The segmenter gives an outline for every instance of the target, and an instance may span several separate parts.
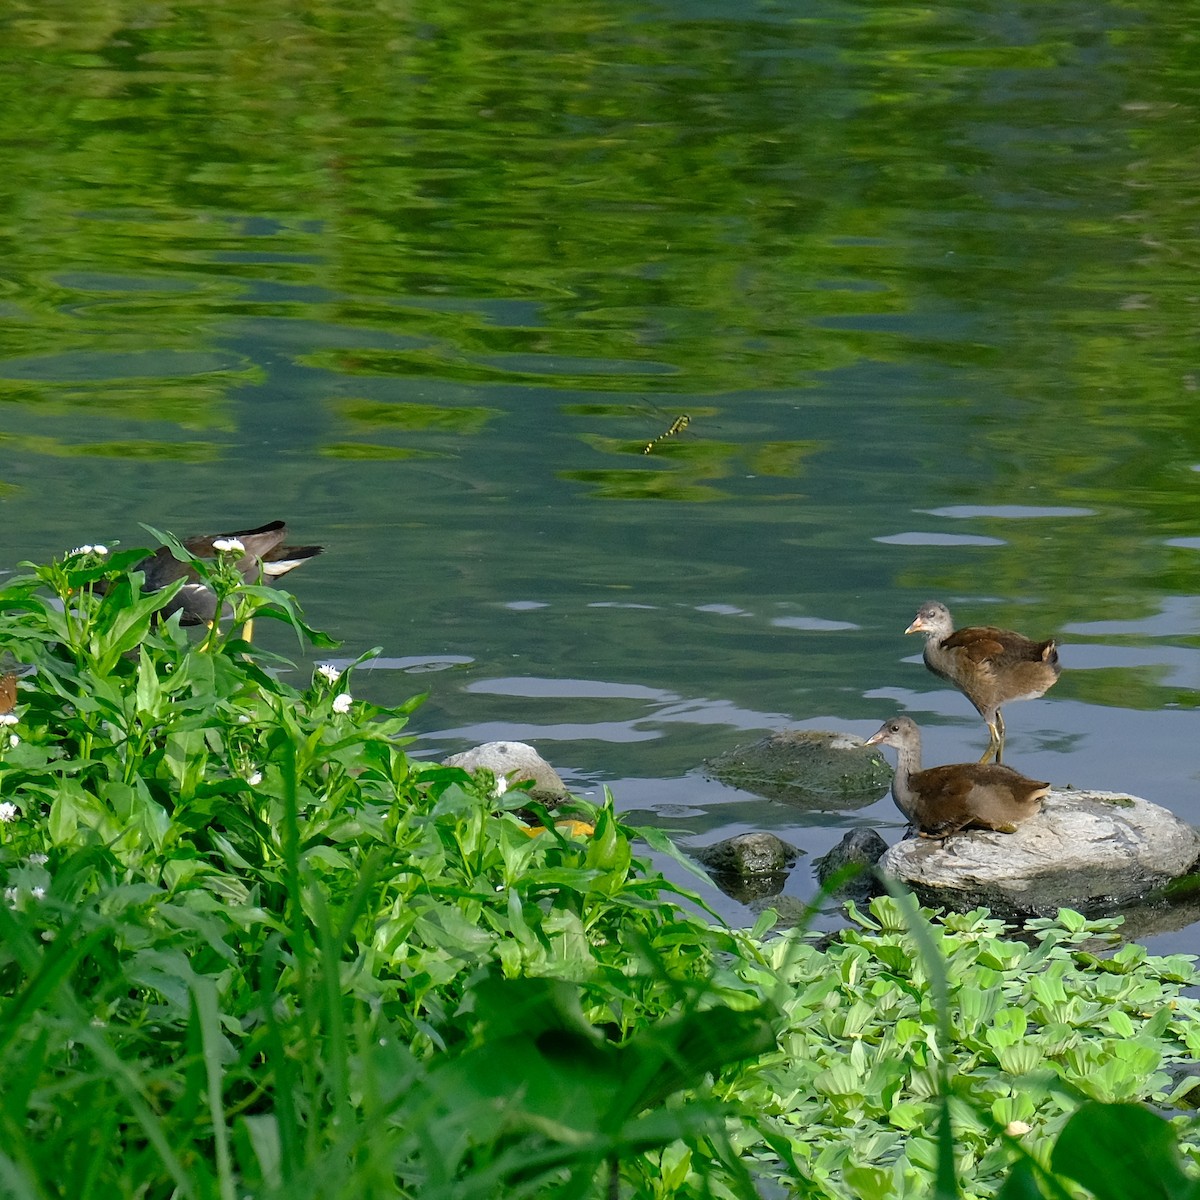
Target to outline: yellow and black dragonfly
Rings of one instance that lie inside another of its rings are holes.
[[[647,442],[642,452],[644,454],[650,454],[664,441],[681,433],[689,427],[692,418],[686,413],[675,418],[667,429]]]

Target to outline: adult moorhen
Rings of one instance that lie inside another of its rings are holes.
[[[906,716],[897,716],[884,723],[865,743],[890,745],[898,750],[898,763],[891,788],[894,801],[923,838],[943,839],[964,828],[981,828],[1012,834],[1018,825],[1039,813],[1050,783],[1029,779],[1006,765],[990,763],[949,764],[922,770],[921,765],[921,734],[916,724]]]
[[[1055,683],[1061,672],[1055,640],[1035,642],[1016,632],[990,626],[954,629],[952,617],[945,604],[932,600],[921,606],[905,633],[921,632],[925,636],[923,659],[929,670],[957,686],[977,709],[989,728],[990,743],[980,761],[986,763],[994,756],[999,762],[1006,733],[1000,707],[1010,701],[1040,697]]]
[[[286,522],[277,520],[254,529],[181,539],[181,544],[193,556],[204,559],[215,558],[224,543],[240,543],[243,552],[235,560],[238,571],[252,584],[262,577],[272,581],[324,551],[322,546],[289,546],[284,544],[287,534]],[[132,568],[144,574],[144,591],[157,591],[183,578],[186,582],[160,613],[164,619],[179,611],[182,625],[210,624],[217,618],[217,597],[201,579],[191,564],[175,558],[169,547],[164,546],[140,561]],[[249,640],[249,629],[244,636]]]

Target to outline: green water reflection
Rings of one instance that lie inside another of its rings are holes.
[[[349,656],[376,644],[404,666],[363,676],[382,699],[431,688],[416,725],[430,753],[483,736],[528,736],[583,784],[614,781],[628,806],[727,810],[689,770],[745,733],[799,722],[871,729],[896,705],[916,713],[943,759],[977,754],[975,717],[917,666],[901,632],[922,599],[944,597],[960,616],[1062,637],[1068,670],[1050,697],[1011,713],[1019,764],[1041,777],[1132,789],[1200,821],[1192,722],[1200,688],[1200,609],[1196,585],[1200,451],[1196,327],[1194,17],[1164,0],[1017,7],[980,0],[931,8],[785,3],[362,6],[339,2],[46,3],[0,13],[0,240],[0,566],[91,540],[144,542],[140,520],[187,534],[286,517],[301,538],[331,547],[295,584],[311,618],[345,638]],[[888,804],[818,825],[786,814],[816,854],[853,822],[895,822]],[[729,821],[699,817],[688,828],[714,834]]]

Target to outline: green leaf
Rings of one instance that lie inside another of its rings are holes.
[[[1050,1159],[1053,1170],[1087,1187],[1098,1200],[1148,1200],[1161,1197],[1165,1200],[1196,1200],[1200,1195],[1200,1184],[1186,1176],[1180,1163],[1175,1134],[1169,1122],[1140,1105],[1087,1102],[1071,1117],[1059,1136]]]
[[[1021,1159],[1014,1166],[1007,1180],[996,1195],[996,1200],[1045,1200],[1045,1195],[1036,1182],[1035,1166],[1029,1159]]]

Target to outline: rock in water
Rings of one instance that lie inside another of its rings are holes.
[[[559,804],[568,796],[566,785],[554,769],[528,743],[499,741],[484,744],[446,759],[444,765],[458,767],[469,772],[482,768],[488,769],[498,778],[506,779],[509,784],[532,781],[533,785],[529,798],[549,808]]]
[[[849,831],[828,853],[814,861],[816,877],[823,887],[837,872],[850,867],[858,867],[859,871],[836,887],[834,894],[861,900],[865,899],[879,890],[876,872],[872,869],[888,849],[882,837],[873,829],[860,828]]]
[[[756,902],[769,901],[782,892],[789,871],[801,853],[797,848],[766,832],[746,832],[705,847],[690,847],[688,852],[709,870],[717,887],[726,894],[742,903],[754,906]]]
[[[736,874],[742,876],[785,872],[791,868],[799,854],[797,849],[772,834],[763,832],[751,832],[738,835],[706,847],[689,849],[692,856],[713,871],[725,874]]]
[[[911,838],[891,847],[879,862],[882,870],[911,887],[923,903],[965,911],[984,905],[999,917],[1051,916],[1062,906],[1092,913],[1106,911],[1140,897],[1189,872],[1200,857],[1200,833],[1165,808],[1126,794],[1089,790],[1051,790],[1039,816],[1009,833],[974,831],[953,834],[942,842]]]
[[[853,734],[807,730],[778,732],[705,760],[705,773],[724,784],[773,799],[817,809],[862,807],[879,799],[891,784],[892,772],[884,757]]]

